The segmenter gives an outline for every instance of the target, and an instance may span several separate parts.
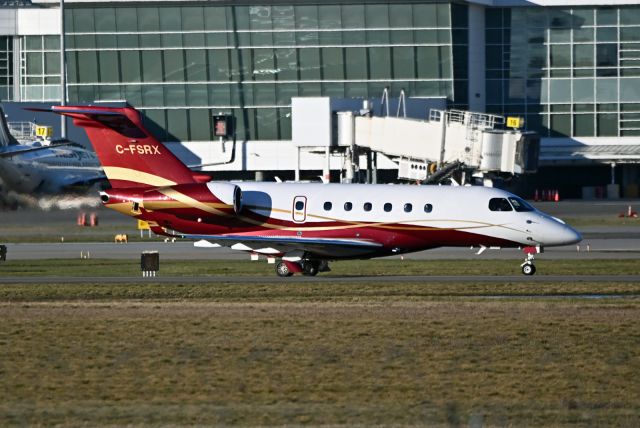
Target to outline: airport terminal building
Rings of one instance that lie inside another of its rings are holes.
[[[256,141],[291,140],[291,97],[379,98],[386,86],[393,95],[404,89],[408,97],[445,99],[448,107],[524,118],[526,127],[542,136],[541,170],[536,180],[553,182],[559,176],[572,183],[608,184],[613,163],[617,164],[614,179],[624,185],[638,183],[640,155],[640,1],[520,0],[412,1],[295,1],[100,1],[66,0],[64,21],[67,58],[67,95],[69,103],[124,100],[143,111],[154,124],[156,133],[166,141],[196,142],[212,140],[211,116],[219,112],[233,113],[237,121],[237,139]],[[0,95],[3,101],[59,102],[61,96],[60,36],[61,24],[58,0],[5,0],[0,11]]]

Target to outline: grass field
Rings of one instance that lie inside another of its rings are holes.
[[[519,281],[512,283],[392,283],[298,282],[293,277],[278,283],[188,283],[163,284],[151,281],[116,284],[0,284],[0,426],[133,426],[290,425],[397,426],[640,426],[640,283],[562,283]],[[0,265],[0,275],[62,275],[72,269],[84,275],[139,275],[137,268],[118,261],[59,261],[15,262]],[[485,269],[484,274],[499,274],[503,263],[379,261],[365,265],[361,262],[334,263],[335,276],[343,269],[355,275],[373,269],[376,274],[450,273],[469,263],[468,270]],[[264,264],[193,261],[162,263],[161,275],[221,275],[223,267],[242,273],[248,265],[262,268],[247,275],[264,274]],[[637,263],[615,261],[588,261],[600,272],[638,273]],[[567,268],[562,261],[545,261],[545,269],[554,272]],[[602,298],[581,298],[588,293]]]
[[[519,264],[503,260],[480,259],[474,260],[414,260],[379,259],[373,260],[336,261],[331,263],[332,272],[320,274],[320,276],[346,276],[417,275],[520,275]],[[61,276],[140,276],[140,265],[138,260],[81,259],[17,260],[9,260],[0,264],[0,275],[9,276],[40,276],[44,275]],[[179,276],[230,275],[251,276],[274,275],[274,267],[263,262],[251,262],[242,260],[167,260],[161,259],[160,264],[160,276]],[[565,260],[542,260],[535,260],[539,274],[556,274],[561,275],[582,274],[589,275],[606,273],[625,274],[640,274],[640,263],[633,259]]]

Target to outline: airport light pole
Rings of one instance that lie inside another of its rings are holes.
[[[61,100],[60,105],[65,107],[67,98],[66,81],[66,60],[65,37],[65,23],[64,0],[60,0],[60,62],[61,84]],[[66,120],[66,116],[61,115],[61,138],[67,138]]]

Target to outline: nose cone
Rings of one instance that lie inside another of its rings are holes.
[[[544,246],[559,246],[575,244],[581,241],[582,237],[580,233],[571,227],[555,219],[549,219],[548,223],[545,228],[544,238]]]

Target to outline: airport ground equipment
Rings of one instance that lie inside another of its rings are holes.
[[[143,251],[141,254],[141,269],[143,277],[155,277],[159,269],[159,251]]]
[[[0,245],[0,261],[6,261],[7,249],[6,245]]]

